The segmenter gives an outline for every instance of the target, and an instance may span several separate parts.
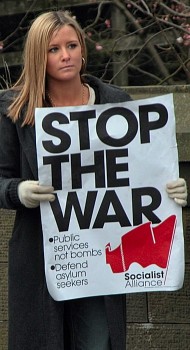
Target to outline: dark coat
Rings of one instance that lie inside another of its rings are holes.
[[[9,288],[9,350],[63,350],[63,302],[57,302],[52,299],[47,290],[44,271],[44,263],[42,233],[41,225],[40,212],[39,208],[33,209],[28,209],[21,204],[18,197],[17,192],[18,183],[22,180],[37,180],[38,178],[35,142],[35,128],[30,126],[21,127],[22,117],[14,124],[6,115],[12,94],[11,90],[0,94],[0,208],[16,209],[16,217],[12,236],[9,243],[9,268],[8,272]],[[106,309],[108,318],[111,337],[112,350],[125,350],[125,296],[116,295],[114,296],[105,296]],[[87,76],[86,80],[95,90],[99,92],[100,103],[119,102],[130,100],[130,97],[122,90],[116,87],[103,84],[99,79]]]

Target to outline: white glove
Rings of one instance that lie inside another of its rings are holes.
[[[166,186],[166,190],[170,198],[174,199],[174,201],[178,204],[182,206],[186,206],[187,204],[187,187],[185,179],[181,178],[180,178],[175,181],[173,181],[167,184]]]
[[[22,181],[18,186],[18,194],[20,201],[25,207],[30,208],[35,208],[39,206],[41,200],[42,201],[54,201],[55,197],[53,193],[54,189],[52,186],[45,186],[39,185],[39,181],[36,181],[28,180],[26,181]]]

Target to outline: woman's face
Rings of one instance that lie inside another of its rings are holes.
[[[72,80],[79,77],[81,69],[82,63],[82,49],[76,32],[72,26],[68,25],[64,25],[64,26],[53,34],[49,44],[48,52],[47,57],[47,61],[46,72],[47,80],[66,81]]]

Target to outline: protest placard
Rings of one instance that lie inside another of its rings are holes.
[[[44,246],[45,270],[48,289],[54,300],[65,300],[90,296],[151,291],[172,291],[182,287],[184,275],[184,246],[181,208],[166,194],[166,183],[178,178],[178,156],[175,129],[175,117],[172,93],[167,95],[136,101],[101,105],[47,108],[36,108],[35,120],[39,179],[41,184],[54,186],[56,198],[54,202],[41,203],[41,212]]]

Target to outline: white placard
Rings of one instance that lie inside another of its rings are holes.
[[[172,291],[182,287],[184,276],[184,247],[182,221],[182,210],[166,193],[166,182],[178,179],[178,155],[176,142],[175,119],[172,93],[166,95],[143,100],[101,105],[54,108],[37,108],[35,117],[39,180],[41,184],[55,186],[56,201],[41,203],[41,213],[44,244],[45,270],[48,289],[54,300],[65,300],[90,296],[150,291]]]

